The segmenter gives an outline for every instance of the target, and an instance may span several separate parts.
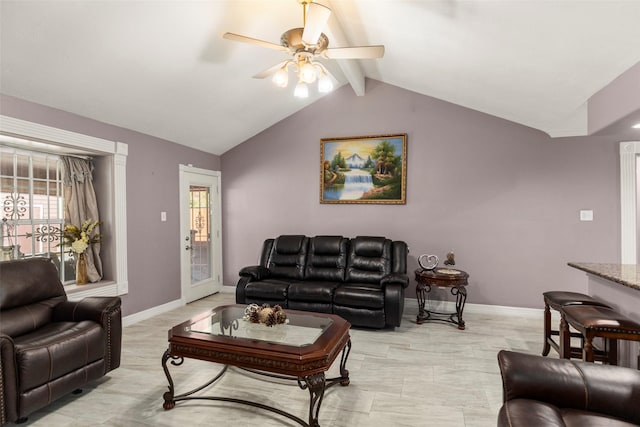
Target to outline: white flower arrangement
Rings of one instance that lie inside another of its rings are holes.
[[[99,233],[95,233],[95,229],[100,223],[91,219],[87,219],[80,227],[72,224],[67,224],[64,228],[62,234],[63,242],[62,244],[69,247],[69,252],[80,254],[84,253],[88,247],[101,241],[102,235]]]

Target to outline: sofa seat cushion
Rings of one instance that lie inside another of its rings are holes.
[[[307,311],[322,313],[333,313],[333,307],[331,303],[323,303],[311,301],[296,301],[288,300],[288,304],[287,308],[294,310]]]
[[[334,282],[295,282],[290,285],[288,289],[288,299],[291,301],[302,301],[325,302],[331,303],[333,299],[334,290],[338,287],[338,283]]]
[[[341,306],[358,307],[363,308],[380,309],[384,308],[384,292],[375,285],[367,284],[350,284],[339,286],[334,293],[334,304]]]
[[[270,279],[248,283],[245,288],[245,294],[247,298],[251,299],[258,298],[256,299],[274,300],[278,301],[287,299],[289,284],[290,286],[290,281],[286,280]]]
[[[56,379],[96,361],[103,359],[105,352],[105,341],[104,332],[100,325],[91,321],[82,321],[80,322],[58,322],[50,323],[30,333],[14,338],[16,353],[16,364],[19,368],[18,374],[20,392],[24,392]]]
[[[333,307],[333,313],[338,315],[347,320],[354,326],[370,328],[385,328],[386,322],[385,313],[383,309],[375,309],[356,307],[346,307],[337,305]]]

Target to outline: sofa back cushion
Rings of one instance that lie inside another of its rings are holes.
[[[391,273],[392,259],[392,244],[391,240],[380,237],[371,237],[359,236],[351,240],[349,254],[347,262],[346,279],[347,282],[379,284],[381,279],[386,275]]]
[[[277,277],[300,280],[304,279],[304,271],[308,246],[308,237],[301,235],[284,235],[274,239],[266,266],[271,272],[271,277]]]
[[[63,286],[58,277],[58,272],[54,264],[48,258],[26,258],[24,259],[0,262],[0,319],[0,333],[16,336],[32,331],[51,321],[54,306],[67,299]]]
[[[348,246],[349,240],[341,236],[317,236],[310,239],[305,272],[305,280],[314,280],[338,282],[344,281],[345,275]]]

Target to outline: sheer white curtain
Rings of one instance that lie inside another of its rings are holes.
[[[93,165],[91,160],[75,157],[67,156],[63,156],[62,159],[64,167],[64,181],[65,223],[80,226],[88,219],[95,221],[99,221],[99,215],[95,191],[93,185]],[[103,277],[102,264],[100,257],[100,243],[96,243],[88,248],[85,253],[88,277],[90,282],[97,282]],[[96,233],[100,233],[99,226],[96,229]]]

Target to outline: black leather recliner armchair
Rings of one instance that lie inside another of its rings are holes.
[[[369,237],[361,236],[351,239],[340,236],[318,236],[310,238],[302,235],[284,235],[277,238],[264,240],[259,266],[244,267],[240,272],[240,278],[236,290],[236,303],[279,304],[284,308],[337,314],[348,320],[352,325],[376,328],[388,326],[400,326],[404,305],[404,290],[409,284],[406,268],[408,249],[406,243],[401,241],[392,241],[383,237]]]
[[[48,258],[29,258],[18,260],[0,262],[0,426],[9,422],[22,421],[30,414],[64,395],[81,387],[88,382],[99,378],[120,365],[122,327],[121,322],[121,301],[119,297],[91,297],[78,301],[68,301],[64,288],[59,280],[56,266]]]
[[[497,426],[502,427],[518,427],[522,426],[541,427],[592,426],[629,427],[633,425],[640,425],[640,371],[622,367],[550,358],[507,351],[499,351],[498,362],[502,374],[503,388],[503,405],[499,412]]]

